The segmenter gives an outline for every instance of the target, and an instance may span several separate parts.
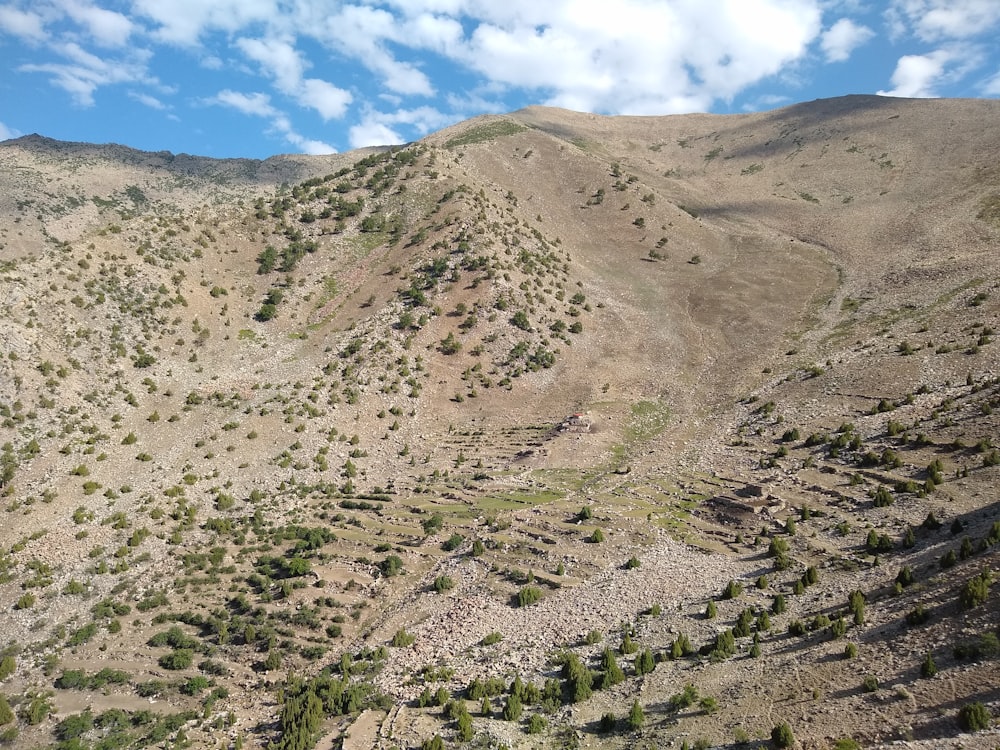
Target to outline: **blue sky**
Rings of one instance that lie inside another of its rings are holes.
[[[609,114],[733,113],[771,109],[795,102],[854,93],[917,97],[1000,97],[1000,0],[351,0],[0,0],[0,140],[34,132],[61,140],[122,143],[139,149],[211,156],[264,158],[277,153],[326,153],[370,145],[407,142],[476,114],[508,112],[535,103]]]

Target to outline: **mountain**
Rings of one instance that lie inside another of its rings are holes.
[[[331,155],[219,160],[27,137],[0,143],[0,493],[0,596],[6,645],[0,666],[2,741],[16,747],[428,747],[737,746],[870,747],[901,739],[916,747],[994,745],[1000,707],[997,590],[1000,372],[995,330],[1000,324],[999,102],[849,96],[755,114],[615,118],[539,107],[466,121],[407,146]]]

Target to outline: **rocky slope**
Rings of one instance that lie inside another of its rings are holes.
[[[611,118],[540,108],[464,122],[407,147],[322,157],[217,161],[28,137],[0,144],[0,442],[4,443],[0,574],[6,647],[1,690],[14,715],[0,727],[6,744],[93,747],[164,745],[418,747],[438,736],[454,746],[733,746],[783,740],[771,731],[785,723],[803,747],[997,741],[996,729],[964,736],[1000,712],[996,662],[998,504],[1000,375],[994,334],[1000,319],[998,103],[844,97],[754,115]]]

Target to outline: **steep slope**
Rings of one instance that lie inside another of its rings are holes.
[[[997,714],[996,643],[997,456],[998,188],[996,102],[845,98],[752,115],[614,119],[542,108],[464,122],[410,146],[340,156],[218,161],[26,138],[0,145],[0,310],[0,399],[6,520],[0,528],[0,574],[11,669],[2,689],[15,710],[4,740],[28,747],[47,741],[152,745],[182,734],[197,744],[268,745],[419,746],[438,732],[452,743],[657,745],[682,735],[715,746],[766,738],[783,722],[817,748],[849,734],[864,745],[901,737],[940,743],[959,734],[958,709],[980,703]],[[925,680],[919,661],[931,652],[940,674]],[[618,722],[636,701],[646,719]],[[531,706],[519,723],[510,704]],[[858,711],[880,720],[859,728]]]

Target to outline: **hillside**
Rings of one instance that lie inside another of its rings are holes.
[[[740,116],[604,117],[539,107],[463,122],[408,146],[329,156],[227,161],[26,137],[0,144],[0,493],[1,694],[0,741],[11,746],[300,748],[782,746],[787,728],[801,747],[872,747],[901,739],[916,747],[995,747],[1000,703],[997,574],[1000,537],[1000,365],[995,330],[1000,324],[1000,102],[853,97]]]

